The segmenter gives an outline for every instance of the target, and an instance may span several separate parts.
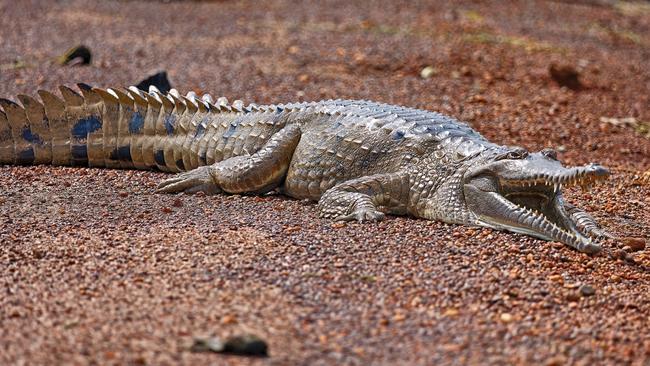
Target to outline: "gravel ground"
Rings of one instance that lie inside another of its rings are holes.
[[[607,242],[603,253],[592,257],[561,245],[512,234],[397,217],[375,224],[340,224],[318,219],[315,204],[279,197],[155,195],[152,188],[167,175],[161,173],[55,167],[0,167],[0,364],[437,364],[533,364],[537,365],[650,364],[650,249],[627,254],[623,242]],[[156,70],[167,69],[174,87],[261,103],[332,98],[364,98],[440,111],[465,120],[494,142],[521,145],[533,150],[549,146],[560,149],[560,158],[571,165],[597,161],[612,168],[613,178],[589,192],[568,191],[569,199],[589,210],[614,234],[647,240],[650,233],[650,180],[639,179],[650,167],[650,4],[612,1],[437,1],[307,2],[275,1],[158,2],[152,1],[0,1],[0,95],[5,97],[80,82],[103,86],[132,84]],[[253,333],[268,341],[270,358],[253,358],[189,352],[193,337],[220,336]],[[62,67],[53,60],[67,49],[82,42],[94,52],[92,66]],[[562,88],[548,75],[551,64],[575,68],[583,85],[578,91]],[[428,65],[428,79],[419,75]]]

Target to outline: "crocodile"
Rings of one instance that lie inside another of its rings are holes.
[[[178,174],[161,182],[156,191],[164,193],[261,194],[276,191],[294,198],[318,201],[319,217],[335,220],[368,222],[383,220],[386,214],[404,215],[456,224],[493,228],[563,243],[581,252],[596,253],[602,249],[601,240],[610,236],[588,213],[563,199],[563,187],[580,186],[586,189],[609,176],[609,170],[598,164],[570,167],[563,166],[551,148],[531,153],[523,147],[498,145],[489,141],[465,123],[440,113],[368,101],[342,100],[265,105],[252,104],[190,93],[184,96],[174,89],[164,94],[154,87],[146,91],[134,87],[101,89],[78,83],[79,92],[67,86],[59,87],[61,96],[39,89],[40,101],[28,95],[17,95],[21,104],[0,98],[0,164],[43,164],[134,169],[154,169]]]

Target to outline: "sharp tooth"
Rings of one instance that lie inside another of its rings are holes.
[[[557,193],[558,191],[559,185],[558,183],[554,183],[554,192]]]

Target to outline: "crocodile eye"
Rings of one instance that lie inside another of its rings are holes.
[[[514,149],[506,152],[500,155],[495,158],[496,161],[500,160],[507,159],[515,160],[524,159],[529,155],[528,151],[522,148],[514,148]]]
[[[543,155],[549,158],[554,160],[558,160],[557,157],[557,153],[554,149],[550,148],[546,148],[541,151],[541,152]]]
[[[515,160],[525,159],[528,155],[528,150],[525,149],[520,147],[516,147],[511,150],[507,151],[500,155],[499,155],[494,159],[495,161],[500,160],[506,159]]]
[[[523,159],[527,157],[529,152],[522,148],[517,148],[507,153],[506,158],[509,159]]]

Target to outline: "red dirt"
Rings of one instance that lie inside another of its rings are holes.
[[[621,243],[607,242],[605,253],[591,257],[561,245],[512,234],[396,217],[377,224],[335,224],[318,218],[315,205],[280,197],[158,195],[152,192],[165,173],[37,166],[0,168],[0,364],[438,364],[650,364],[650,254],[647,249],[626,255]],[[561,149],[560,159],[569,165],[596,161],[613,168],[613,178],[588,193],[569,191],[568,198],[591,212],[611,233],[647,239],[650,234],[650,184],[636,178],[650,168],[650,140],[643,129],[650,124],[650,7],[645,3],[606,1],[486,1],[372,2],[324,1],[313,4],[285,1],[156,2],[152,1],[0,1],[3,34],[0,40],[0,96],[9,97],[78,82],[107,87],[132,84],[156,70],[166,69],[174,87],[260,103],[335,98],[362,98],[440,111],[467,121],[492,141],[536,150],[549,146]],[[271,357],[262,359],[189,352],[192,337],[212,334],[222,337],[249,332],[268,340]],[[53,60],[71,46],[83,43],[95,53],[89,67],[61,67]],[[577,91],[559,87],[549,74],[551,63],[578,70],[583,88]],[[604,123],[601,118],[634,117],[638,125]],[[596,289],[593,296],[581,296],[578,287],[587,284]],[[420,70],[433,65],[433,77],[421,79]]]

